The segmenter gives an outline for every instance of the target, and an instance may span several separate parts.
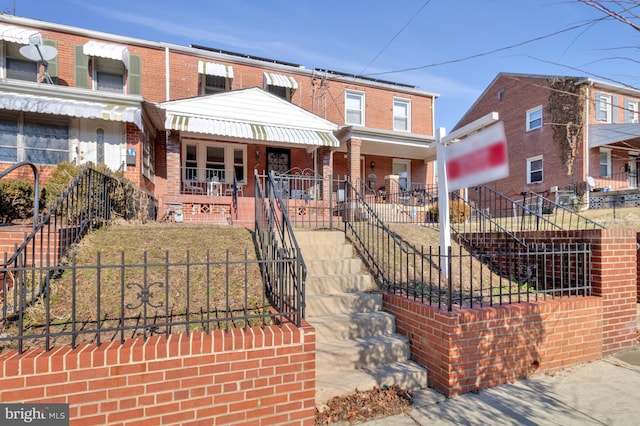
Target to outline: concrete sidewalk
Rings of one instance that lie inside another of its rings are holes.
[[[466,425],[640,425],[640,345],[632,349],[597,361],[572,367],[547,375],[543,374],[511,384],[449,398],[429,389],[416,393],[413,408],[406,414],[369,421],[359,424],[370,426]]]

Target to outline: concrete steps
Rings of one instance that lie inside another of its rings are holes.
[[[321,406],[333,397],[352,393],[358,390],[367,390],[377,386],[396,384],[406,389],[417,390],[427,386],[427,371],[410,360],[409,340],[395,332],[395,319],[393,315],[382,311],[382,296],[372,291],[374,287],[371,277],[365,270],[360,259],[354,256],[353,248],[345,240],[344,233],[339,231],[324,231],[296,230],[295,235],[307,266],[306,297],[306,320],[316,329],[316,405]]]

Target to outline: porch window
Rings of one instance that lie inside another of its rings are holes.
[[[400,189],[405,190],[409,189],[410,184],[411,180],[410,172],[411,168],[411,164],[410,160],[393,159],[392,168],[392,175],[399,175],[399,183]]]
[[[216,177],[220,182],[227,183],[232,183],[234,173],[238,181],[246,182],[247,178],[246,174],[247,166],[246,145],[190,141],[183,145],[183,155],[184,179],[188,180],[207,181],[213,181]]]
[[[543,182],[543,156],[535,156],[527,159],[527,184],[539,183]]]
[[[607,178],[611,177],[611,150],[609,149],[601,148],[599,157],[600,173],[600,177],[607,177]]]
[[[0,115],[0,161],[15,162],[28,161],[36,164],[49,165],[56,165],[69,159],[70,152],[69,145],[69,121],[61,117],[50,117],[34,114],[17,113]]]

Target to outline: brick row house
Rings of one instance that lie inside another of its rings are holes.
[[[582,77],[499,73],[455,126],[453,131],[491,112],[497,112],[504,125],[508,149],[510,176],[487,185],[513,199],[519,200],[523,192],[531,191],[564,203],[577,203],[594,208],[611,206],[612,199],[630,205],[640,205],[640,194],[638,190],[638,174],[640,150],[640,127],[638,113],[640,91],[630,88]]]
[[[254,170],[263,175],[273,170],[279,173],[304,172],[317,177],[345,177],[375,191],[384,189],[387,176],[400,176],[403,186],[432,184],[434,177],[434,120],[436,95],[409,85],[371,79],[323,69],[311,69],[295,64],[192,45],[188,47],[115,35],[9,15],[0,15],[0,171],[21,160],[37,164],[44,177],[60,162],[106,164],[156,196],[160,218],[171,203],[181,203],[195,221],[224,215],[232,191],[250,200],[254,193]],[[322,198],[329,188],[323,188]]]

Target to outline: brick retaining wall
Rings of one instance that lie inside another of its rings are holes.
[[[155,336],[145,341],[141,338],[128,340],[123,344],[112,342],[99,346],[85,344],[73,350],[69,347],[60,347],[48,352],[31,350],[19,355],[15,351],[0,353],[0,400],[4,403],[70,403],[71,425],[103,425],[141,422],[160,425],[177,424],[268,424],[313,425],[315,413],[315,331],[306,324],[300,329],[286,323],[281,327],[238,329],[209,333],[175,334],[168,338]]]
[[[633,230],[612,230],[558,231],[524,234],[528,241],[534,238],[540,241],[590,241],[592,250],[591,264],[593,297],[566,297],[527,303],[471,309],[455,309],[449,312],[391,295],[384,295],[384,308],[395,315],[398,331],[410,339],[412,358],[429,369],[429,383],[449,396],[506,383],[540,371],[548,371],[591,360],[631,347],[636,343],[637,261],[637,235]]]

